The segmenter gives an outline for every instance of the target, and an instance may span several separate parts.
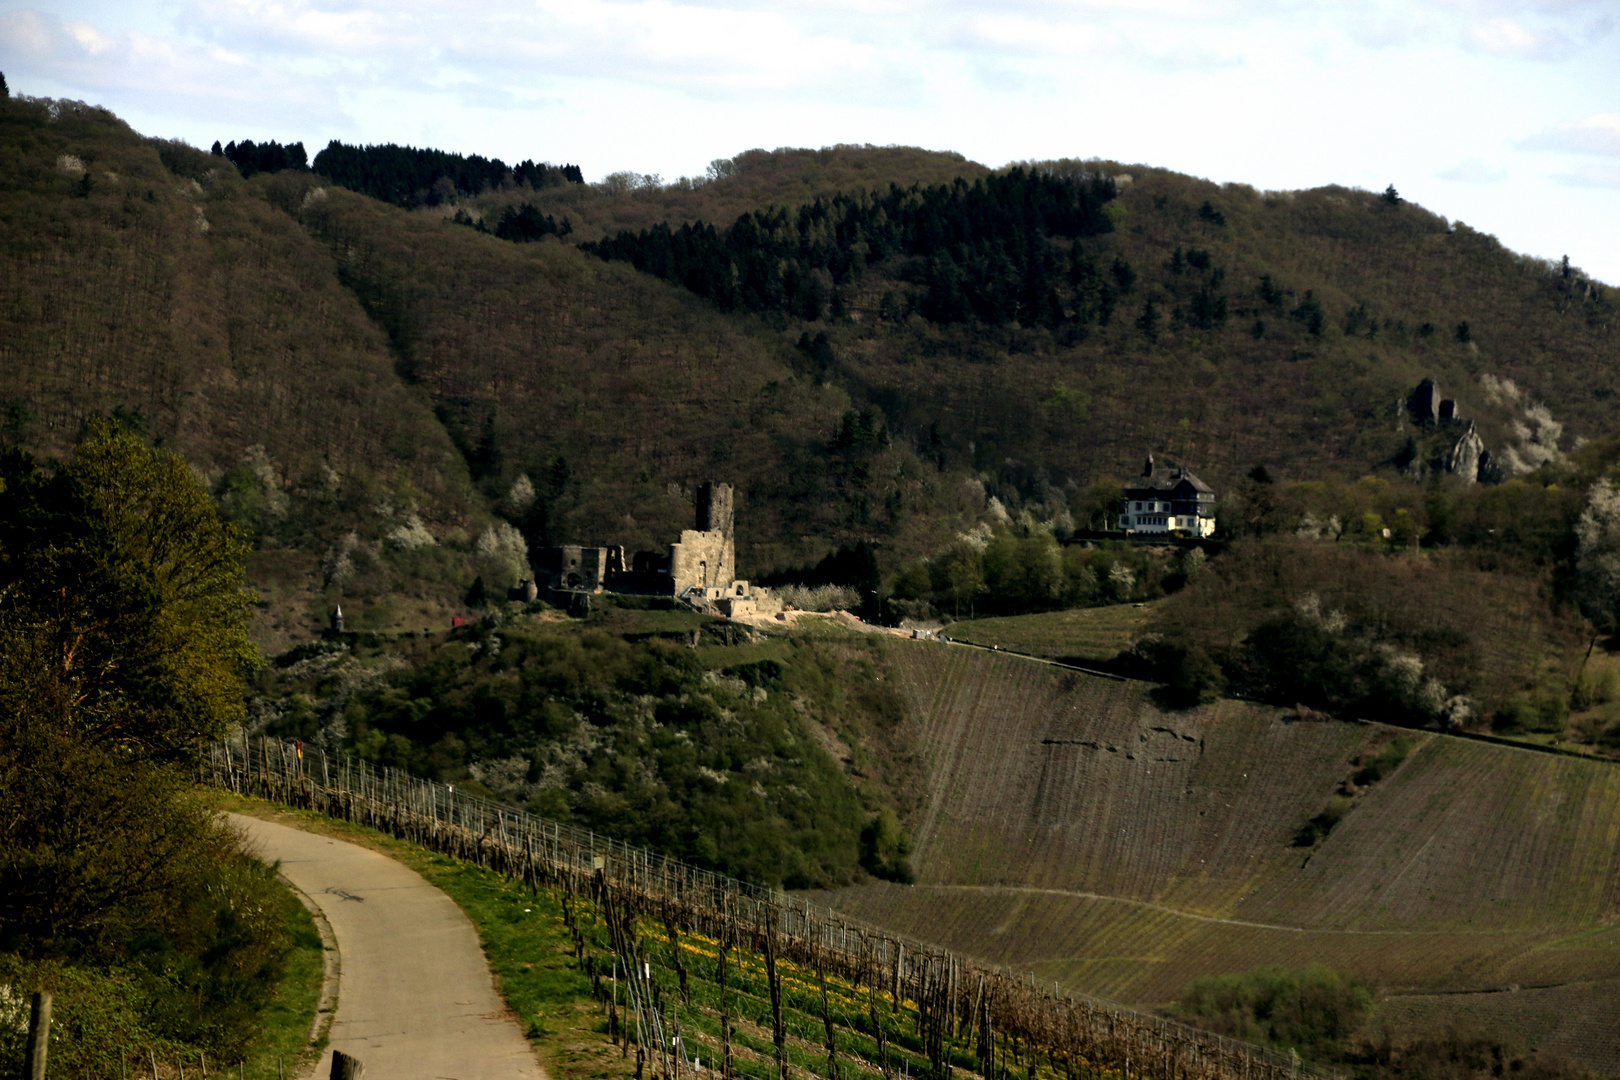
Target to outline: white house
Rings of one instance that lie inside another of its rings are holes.
[[[1176,466],[1162,470],[1156,467],[1153,457],[1149,454],[1143,474],[1125,487],[1119,521],[1121,530],[1134,534],[1156,534],[1210,537],[1215,529],[1215,492],[1186,468]]]

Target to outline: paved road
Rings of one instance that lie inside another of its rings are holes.
[[[361,1060],[368,1080],[546,1080],[546,1075],[494,986],[473,925],[455,903],[413,871],[387,856],[355,845],[234,813],[230,820],[248,836],[249,846],[268,860],[280,860],[282,873],[322,909],[337,941],[340,960],[338,1003],[327,1050],[314,1075],[321,1080],[330,1075],[331,1050],[340,1050]]]

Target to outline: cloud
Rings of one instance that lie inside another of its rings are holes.
[[[1506,178],[1505,170],[1488,166],[1478,158],[1472,158],[1435,174],[1440,179],[1461,183],[1480,184],[1497,183]]]
[[[385,5],[375,0],[198,0],[185,10],[179,24],[197,27],[219,46],[258,55],[279,54],[300,65],[316,64],[379,84],[432,93],[441,85],[490,87],[492,103],[505,91],[533,90],[554,79],[574,77],[656,87],[700,97],[905,94],[909,74],[884,61],[882,41],[862,41],[847,26],[768,9],[731,8],[662,0],[536,0],[528,4],[469,8],[426,0],[399,0]]]
[[[1463,42],[1471,50],[1508,58],[1543,60],[1559,60],[1571,55],[1576,50],[1576,43],[1559,30],[1532,27],[1519,20],[1505,16],[1472,22],[1463,28]]]
[[[1620,164],[1595,163],[1577,166],[1572,172],[1555,176],[1556,180],[1573,186],[1586,187],[1620,188]]]
[[[1520,142],[1522,148],[1529,149],[1607,155],[1620,155],[1620,113],[1593,114],[1579,121],[1563,124],[1547,129]]]
[[[1334,10],[1352,41],[1372,49],[1433,45],[1444,42],[1468,52],[1507,59],[1552,62],[1566,60],[1605,38],[1614,25],[1611,0],[1370,0],[1345,0],[1336,6],[1321,5],[1324,10]]]
[[[284,122],[291,112],[304,121],[331,122],[343,118],[331,84],[303,77],[283,67],[264,65],[236,51],[133,31],[107,32],[86,22],[26,10],[0,13],[0,60],[11,73],[48,78],[89,96],[114,95],[122,102],[247,124]]]

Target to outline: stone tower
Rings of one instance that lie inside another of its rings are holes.
[[[678,595],[690,588],[729,588],[735,577],[734,505],[732,485],[706,481],[697,487],[694,497],[695,529],[682,531],[679,542],[671,545],[670,570],[674,590]]]
[[[729,541],[733,535],[734,515],[733,485],[723,483],[705,482],[697,486],[694,499],[695,511],[695,530],[702,532],[721,532]]]

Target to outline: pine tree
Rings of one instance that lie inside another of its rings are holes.
[[[1146,302],[1142,311],[1136,322],[1136,326],[1151,341],[1157,341],[1160,315],[1151,297]]]

